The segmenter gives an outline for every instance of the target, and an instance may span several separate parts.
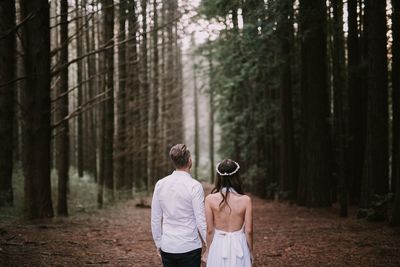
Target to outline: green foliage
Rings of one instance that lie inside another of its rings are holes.
[[[392,193],[391,193],[383,195],[379,195],[375,194],[373,197],[371,204],[371,208],[367,209],[360,209],[357,214],[357,218],[362,219],[360,218],[365,218],[369,221],[383,221],[387,218],[388,208],[389,203],[393,200],[394,196]]]
[[[277,180],[268,169],[272,164],[267,159],[265,144],[277,137],[279,121],[278,94],[279,77],[278,73],[280,64],[277,54],[278,49],[276,35],[276,16],[274,7],[265,8],[264,1],[255,0],[246,2],[203,0],[199,11],[209,19],[224,19],[226,25],[235,25],[232,14],[234,10],[241,9],[244,23],[241,29],[229,27],[222,31],[217,39],[202,46],[199,51],[208,60],[211,54],[213,69],[210,73],[210,82],[217,112],[217,120],[221,128],[221,144],[219,153],[224,157],[231,157],[243,163],[246,180],[250,188],[264,187],[259,191],[265,193],[271,190],[267,187]],[[259,182],[267,178],[266,182]]]

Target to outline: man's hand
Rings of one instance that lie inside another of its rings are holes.
[[[161,258],[161,249],[160,248],[156,248],[156,250],[157,256]]]

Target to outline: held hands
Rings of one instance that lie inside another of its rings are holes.
[[[208,249],[206,249],[201,258],[201,260],[204,265],[205,266],[207,262],[208,254],[209,250],[208,252]]]
[[[161,258],[161,249],[160,248],[156,248],[156,253],[159,258]]]

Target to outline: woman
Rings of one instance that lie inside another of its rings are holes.
[[[244,195],[242,182],[238,172],[240,167],[238,163],[230,159],[226,159],[217,164],[216,169],[217,174],[215,186],[210,195],[205,198],[205,210],[207,226],[207,236],[206,234],[207,249],[203,256],[203,259],[209,267],[224,267],[251,266],[253,259],[253,237],[252,204],[249,196]]]

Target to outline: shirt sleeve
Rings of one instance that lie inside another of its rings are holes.
[[[152,234],[156,247],[159,248],[161,247],[161,242],[162,230],[161,226],[162,216],[162,211],[159,200],[158,195],[158,184],[156,184],[153,195],[151,207],[151,226]]]
[[[197,227],[204,242],[206,241],[206,226],[205,215],[204,198],[204,194],[203,187],[199,184],[194,187],[193,192],[193,196],[192,201],[193,209],[197,225]]]

